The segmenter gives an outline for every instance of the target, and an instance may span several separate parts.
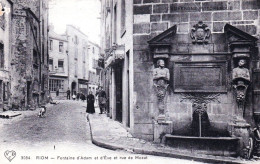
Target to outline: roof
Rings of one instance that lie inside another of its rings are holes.
[[[64,35],[60,35],[56,33],[53,31],[49,31],[49,38],[52,38],[58,40],[66,41],[67,43],[68,39],[67,41],[67,36],[63,34]]]
[[[97,44],[91,41],[88,41],[89,43],[99,48],[100,50],[100,46]]]
[[[88,38],[89,37],[78,28],[72,25],[66,25],[72,27],[73,28]],[[66,31],[67,33],[67,28]]]

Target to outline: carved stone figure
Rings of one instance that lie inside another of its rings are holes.
[[[200,21],[196,24],[195,24],[191,30],[191,34],[190,34],[193,41],[191,42],[196,43],[208,43],[208,40],[210,36],[210,30],[206,24],[205,24],[201,21]]]
[[[234,80],[237,81],[246,82],[244,81],[250,82],[250,74],[248,69],[246,67],[245,69],[246,60],[244,59],[240,59],[238,63],[238,67],[234,68],[233,71],[232,78],[234,82]]]
[[[238,116],[239,118],[243,118],[244,112],[244,107],[246,98],[246,94],[248,86],[250,83],[250,74],[248,69],[246,67],[245,69],[246,60],[242,59],[240,59],[238,63],[238,67],[234,68],[232,74],[232,78],[233,86],[235,90],[236,96],[236,100],[238,104]]]
[[[157,64],[158,68],[155,68],[153,71],[153,73],[154,87],[155,85],[158,101],[159,115],[157,119],[158,122],[162,122],[165,121],[165,105],[164,98],[165,100],[166,91],[168,86],[168,82],[170,78],[169,69],[164,67],[166,66],[165,65],[164,60],[160,59],[157,62]]]

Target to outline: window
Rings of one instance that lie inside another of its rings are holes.
[[[76,46],[75,48],[75,57],[76,61],[78,57],[78,50]]]
[[[44,19],[42,19],[42,35],[44,35],[44,29],[45,31],[44,24]]]
[[[4,68],[4,45],[0,43],[0,68]]]
[[[49,49],[52,50],[53,50],[53,40],[50,40],[50,45]]]
[[[34,64],[38,65],[39,63],[38,64],[39,61],[37,52],[34,48],[33,53],[33,64]]]
[[[73,43],[78,44],[79,44],[79,41],[77,36],[75,34],[75,42]]]
[[[53,59],[49,59],[49,71],[53,71]]]
[[[95,60],[95,59],[92,59],[92,68],[95,69],[96,67],[95,63],[96,65]]]
[[[122,36],[125,30],[125,20],[126,16],[125,11],[126,13],[125,6],[125,0],[121,0],[121,34]]]
[[[95,52],[95,48],[93,46],[92,51],[93,55]]]
[[[56,79],[50,79],[49,82],[49,90],[52,91],[56,91],[58,89],[64,90],[64,80]]]
[[[38,41],[38,31],[36,26],[34,26],[34,30],[35,34],[34,32],[35,38],[35,40]]]
[[[82,68],[83,76],[84,80],[86,77],[85,73],[86,75],[85,65],[84,64]]]
[[[63,42],[59,42],[59,52],[63,52]]]
[[[113,28],[114,26],[113,31],[113,43],[117,43],[117,5],[115,5],[114,8],[114,17],[113,15],[114,19],[114,23],[113,21],[114,25]]]
[[[75,71],[74,74],[75,72],[75,77],[79,76],[78,75],[78,65],[76,60],[74,64],[75,68],[74,66],[75,70]]]
[[[58,60],[58,71],[60,72],[64,72],[64,61],[62,60]]]
[[[84,47],[82,52],[83,54],[82,53],[83,59],[83,63],[85,63],[86,58],[85,60],[86,57],[85,52],[85,48]]]

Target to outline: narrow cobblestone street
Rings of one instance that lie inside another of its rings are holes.
[[[176,159],[135,154],[121,151],[113,151],[98,147],[92,144],[91,139],[90,127],[87,121],[85,111],[86,103],[75,101],[67,101],[63,100],[57,105],[48,105],[46,116],[42,118],[37,117],[37,111],[26,111],[20,116],[10,119],[0,119],[1,126],[0,127],[1,131],[0,135],[1,149],[0,161],[4,161],[6,164],[10,162],[2,155],[7,150],[12,150],[16,151],[16,157],[11,163],[33,163],[36,161],[42,163],[82,163],[87,161],[90,163],[115,163],[120,162],[129,163],[134,161],[127,158],[131,155],[135,162],[146,162],[155,163],[154,159],[158,159],[165,163],[174,163],[172,162],[181,163],[195,163],[190,161]],[[116,157],[118,160],[111,160]],[[135,159],[137,155],[139,159]],[[96,156],[98,159],[94,159]]]

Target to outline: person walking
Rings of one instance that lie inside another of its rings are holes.
[[[57,87],[56,90],[56,95],[58,98],[59,94],[59,87]]]
[[[77,101],[80,99],[80,95],[81,95],[79,91],[76,95]]]
[[[73,100],[77,99],[76,98],[76,91],[74,91],[72,97]]]
[[[67,94],[67,99],[71,100],[70,99],[70,89],[68,87]]]
[[[90,91],[88,96],[87,97],[87,108],[86,112],[91,114],[95,113],[94,102],[95,102],[95,98],[91,91]]]
[[[98,114],[102,114],[106,112],[106,100],[107,102],[106,96],[106,92],[102,89],[104,88],[100,87],[100,90],[98,94],[99,105],[100,109],[100,113]]]

